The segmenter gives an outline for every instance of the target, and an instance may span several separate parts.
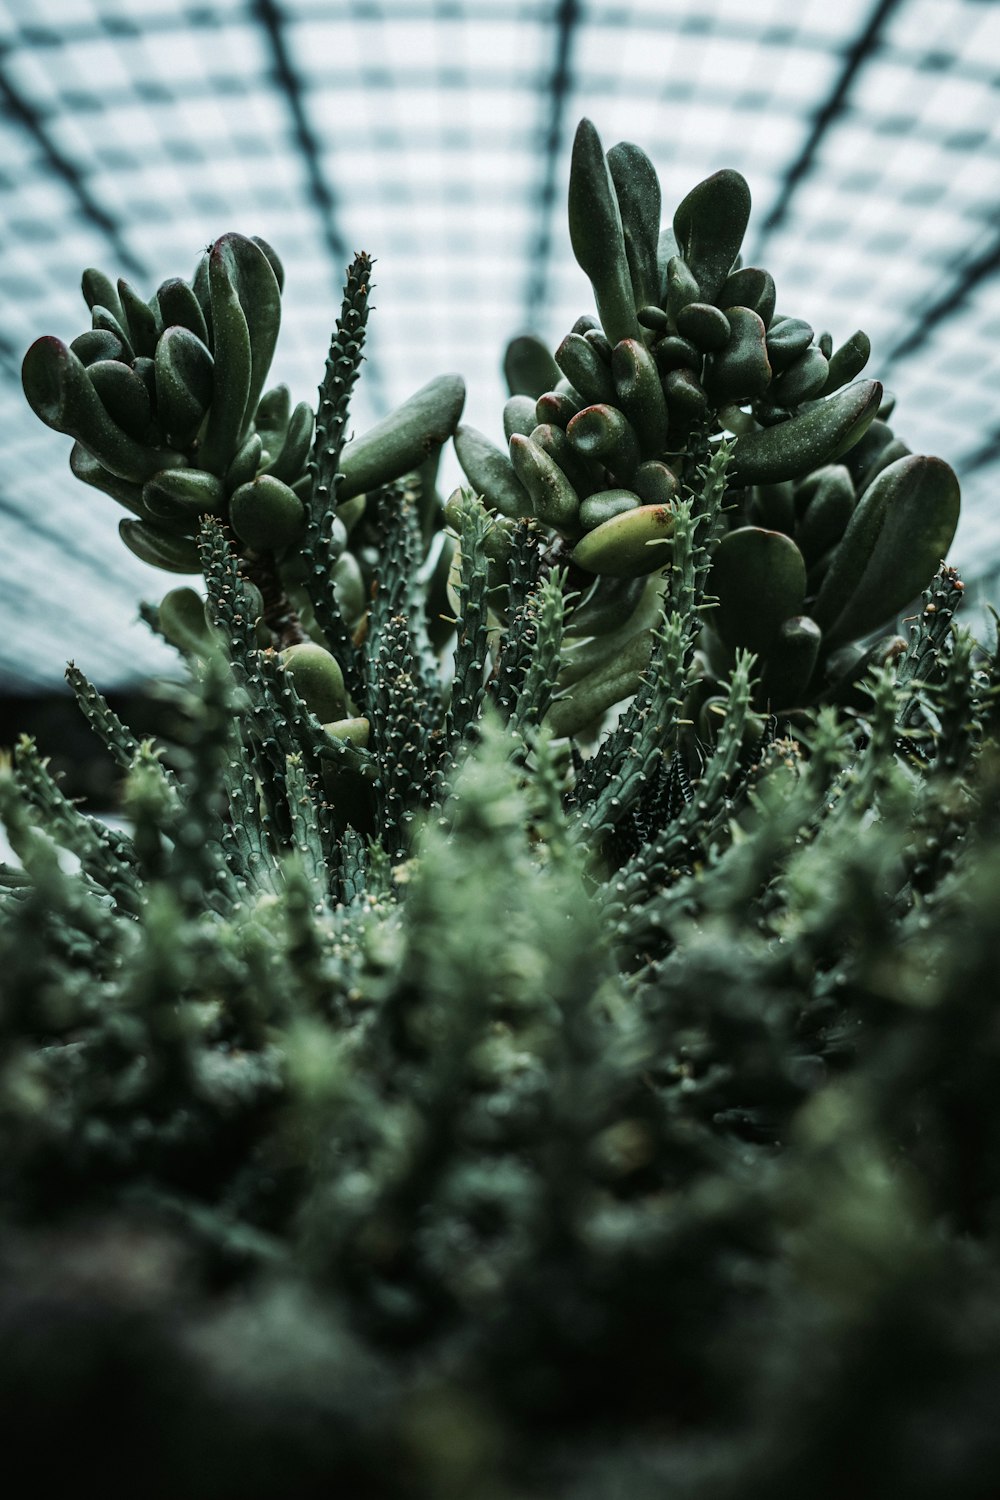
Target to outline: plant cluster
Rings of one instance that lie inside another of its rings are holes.
[[[278,320],[280,267],[270,246],[230,234],[215,243],[191,284],[167,282],[150,302],[87,271],[95,327],[69,347],[43,339],[25,357],[25,388],[39,416],[74,436],[73,469],[129,508],[123,539],[150,561],[202,575],[206,597],[184,585],[144,613],[187,659],[188,678],[168,688],[176,727],[161,746],[137,739],[75,665],[68,674],[82,712],[121,770],[126,835],[70,803],[29,739],[0,771],[0,811],[20,865],[2,869],[0,1045],[0,1415],[9,1465],[27,1461],[40,1489],[87,1471],[112,1491],[249,1500],[347,1493],[375,1497],[739,1500],[879,1494],[992,1497],[1000,1477],[1000,1222],[995,913],[1000,890],[1000,658],[954,625],[963,585],[943,563],[957,496],[945,465],[898,451],[874,382],[849,385],[864,349],[858,335],[838,353],[775,309],[768,273],[734,266],[749,206],[735,173],[721,173],[687,197],[662,238],[653,168],[634,145],[604,155],[586,121],[578,134],[569,199],[575,249],[594,285],[603,330],[578,324],[552,361],[534,339],[510,346],[509,456],[460,423],[461,383],[445,376],[353,444],[345,441],[367,314],[371,260],[352,263],[314,416],[264,385]],[[437,450],[454,433],[472,487],[440,504],[432,477]],[[924,588],[905,639],[837,657]]]

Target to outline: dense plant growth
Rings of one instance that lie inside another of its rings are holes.
[[[509,346],[506,451],[461,423],[462,382],[441,376],[373,430],[347,443],[349,399],[362,361],[371,261],[353,261],[316,411],[264,386],[280,318],[281,267],[270,246],[231,233],[152,299],[85,272],[94,326],[68,346],[43,338],[25,356],[25,389],[37,414],[74,438],[73,472],[125,505],[124,542],[159,567],[202,575],[144,611],[189,663],[164,744],[137,740],[75,665],[68,674],[82,711],[121,769],[126,836],[68,802],[33,742],[21,741],[0,775],[0,811],[21,864],[2,872],[0,1414],[9,1464],[28,1457],[40,1487],[69,1471],[154,1496],[554,1497],[993,1496],[999,1476],[1000,1293],[995,910],[1000,891],[998,658],[953,624],[963,585],[943,559],[957,520],[958,484],[942,461],[910,454],[893,435],[861,333],[840,346],[776,309],[770,275],[736,263],[750,206],[743,178],[724,171],[692,190],[662,235],[656,172],[635,145],[604,151],[584,121],[569,182],[571,236],[599,308],[550,354],[530,336]],[[435,458],[451,435],[471,486],[440,503]],[[902,635],[870,639],[923,589]]]

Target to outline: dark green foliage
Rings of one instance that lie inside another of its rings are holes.
[[[348,401],[360,359],[371,262],[357,257],[332,342],[312,454],[286,392],[265,395],[246,438],[224,410],[212,431],[234,493],[267,453],[301,455],[302,537],[249,555],[225,512],[194,511],[173,539],[195,548],[208,599],[176,590],[146,619],[178,642],[190,671],[162,746],[135,738],[76,667],[68,673],[80,706],[122,773],[123,834],[69,802],[29,740],[0,767],[0,811],[20,864],[0,872],[0,1420],[9,1469],[27,1464],[40,1494],[82,1478],[112,1493],[268,1500],[340,1493],[391,1500],[645,1500],[840,1500],[847,1494],[990,1500],[1000,1489],[1000,1130],[997,1123],[996,911],[1000,896],[1000,661],[954,625],[962,584],[947,566],[930,579],[905,641],[847,648],[832,702],[765,714],[731,592],[713,613],[712,584],[748,544],[768,674],[809,631],[766,600],[771,557],[732,489],[741,438],[693,420],[677,489],[600,523],[666,509],[653,567],[637,577],[588,576],[544,517],[500,514],[464,490],[440,507],[427,468],[337,503]],[[642,283],[641,328],[670,328],[674,303],[689,310],[669,339],[715,338],[712,297],[734,286],[771,320],[774,284],[754,267],[727,275],[747,206],[733,174],[720,174],[683,203],[664,269],[665,307],[653,306],[655,173],[637,148],[616,149],[606,170],[591,130],[575,156],[576,239],[600,272],[593,205],[616,233],[602,304],[626,323],[628,277]],[[247,288],[274,271],[274,252],[248,240],[222,249],[193,284],[165,283],[156,305],[196,336],[247,327],[228,357],[252,390],[268,343]],[[87,273],[99,334],[161,348],[133,293]],[[550,449],[518,430],[519,471],[545,496]],[[879,501],[866,586],[880,575],[879,538],[900,539]],[[706,640],[706,612],[732,640],[727,661]],[[774,342],[785,373],[795,368],[796,329]],[[638,383],[644,356],[628,350],[611,365]],[[753,502],[796,506],[776,485]],[[846,353],[824,381],[855,369]]]
[[[583,120],[575,136],[569,186],[570,237],[575,256],[591,282],[602,326],[584,314],[554,350],[559,381],[535,400],[535,426],[521,396],[503,414],[511,461],[474,429],[462,429],[455,448],[469,482],[500,515],[535,517],[571,555],[570,588],[585,574],[597,593],[613,596],[616,582],[657,571],[678,499],[725,440],[731,449],[723,511],[734,545],[721,547],[710,586],[719,606],[703,620],[704,672],[723,682],[741,648],[755,651],[762,665],[753,699],[758,710],[785,710],[841,697],[846,686],[839,649],[889,623],[928,585],[956,533],[959,483],[943,460],[912,454],[887,425],[893,403],[876,380],[857,380],[871,352],[868,338],[858,330],[834,353],[831,337],[776,309],[775,281],[765,269],[741,266],[739,254],[751,211],[750,188],[735,170],[718,171],[690,191],[661,231],[661,192],[653,165],[639,146],[623,141],[605,155],[593,123]],[[605,638],[629,616],[619,608],[612,624],[591,617],[592,659],[586,674],[564,669],[562,682],[597,728],[602,711],[631,693],[653,646],[635,594],[629,640]],[[696,719],[703,705],[694,698],[688,712]]]

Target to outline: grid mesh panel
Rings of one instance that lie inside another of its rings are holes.
[[[159,596],[170,581],[131,558],[115,539],[119,508],[67,475],[68,442],[44,430],[19,391],[22,352],[42,332],[69,340],[86,325],[78,274],[90,263],[134,282],[147,296],[164,276],[190,273],[200,248],[229,228],[265,236],[286,262],[285,321],[273,372],[300,399],[314,393],[350,252],[364,247],[378,258],[369,359],[354,411],[360,429],[435,374],[458,369],[469,382],[468,421],[499,437],[502,345],[527,326],[556,342],[592,298],[569,250],[564,201],[575,121],[589,114],[605,140],[637,139],[658,163],[667,207],[720,165],[742,170],[755,194],[747,257],[773,269],[781,307],[843,338],[860,326],[873,337],[872,369],[899,395],[899,432],[917,449],[943,455],[963,474],[964,518],[953,553],[970,577],[991,572],[1000,558],[1000,518],[993,499],[1000,462],[1000,7],[983,0],[781,0],[639,3],[592,0],[405,0],[212,0],[9,0],[0,7],[0,410],[7,456],[0,485],[0,688],[52,684],[71,654],[107,686],[165,667],[171,659],[135,620],[136,595]]]

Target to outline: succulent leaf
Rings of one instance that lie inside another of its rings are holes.
[[[126,433],[110,415],[90,380],[87,369],[73,351],[55,337],[41,337],[29,349],[22,364],[22,381],[28,401],[37,416],[55,430],[73,436],[100,463],[119,478],[138,484],[171,461],[169,453],[148,448]]]
[[[158,472],[142,488],[143,505],[152,517],[165,525],[176,524],[182,529],[187,529],[204,514],[223,514],[226,494],[223,482],[215,475],[203,470],[191,468],[178,468]]]
[[[663,568],[670,561],[669,544],[674,524],[674,513],[670,507],[661,505],[639,505],[621,510],[586,533],[577,544],[572,554],[572,561],[585,571],[610,576],[632,578]],[[627,492],[614,491],[619,496]]]
[[[240,540],[255,551],[279,551],[294,544],[304,533],[306,514],[304,503],[295,492],[272,472],[262,474],[237,488],[230,498],[229,511],[232,526]]]
[[[459,424],[465,400],[465,384],[460,376],[451,374],[436,377],[368,431],[344,446],[340,466],[342,477],[338,485],[338,497],[341,501],[391,482],[416,468],[454,434]]]
[[[144,381],[131,367],[114,359],[95,361],[87,366],[88,376],[110,416],[128,435],[141,442],[148,436],[152,414],[150,398]]]
[[[939,458],[912,455],[901,458],[882,471],[860,498],[812,610],[831,647],[869,632],[888,621],[926,587],[951,544],[958,523],[959,485],[953,470]]]
[[[534,400],[552,387],[559,377],[559,369],[548,348],[542,340],[531,334],[522,334],[508,342],[504,357],[504,373],[510,397],[526,396]]]
[[[510,459],[517,478],[530,497],[533,515],[543,523],[570,536],[578,534],[580,527],[579,518],[580,498],[567,477],[555,461],[530,438],[514,434],[509,441]]]
[[[186,447],[192,442],[213,400],[215,381],[213,356],[200,337],[184,325],[172,325],[164,330],[157,344],[153,362],[158,418],[166,434],[181,447]]]
[[[674,213],[673,230],[680,252],[695,277],[704,302],[716,302],[737,258],[749,220],[751,199],[749,187],[740,173],[730,169],[724,169],[713,174],[691,190]]]
[[[186,574],[196,574],[202,570],[197,545],[192,539],[179,534],[153,522],[129,519],[119,522],[119,533],[127,548],[142,561],[165,571]]]
[[[597,131],[589,119],[583,119],[577,128],[572,151],[569,188],[569,223],[571,244],[578,263],[590,279],[604,330],[611,343],[640,335],[627,256],[621,215],[613,180]]]
[[[798,478],[830,462],[855,444],[873,422],[881,399],[882,387],[878,381],[859,381],[820,401],[778,425],[742,435],[735,440],[731,479],[738,484],[771,483]]]
[[[730,649],[745,648],[764,658],[768,655],[785,621],[802,613],[806,584],[806,570],[803,557],[793,541],[783,533],[756,527],[741,527],[724,535],[713,558],[708,588],[719,601],[708,617],[712,627]]]
[[[620,142],[607,152],[607,161],[621,215],[626,253],[635,307],[656,302],[659,290],[657,255],[661,210],[661,188],[654,165],[640,147],[630,142]]]

